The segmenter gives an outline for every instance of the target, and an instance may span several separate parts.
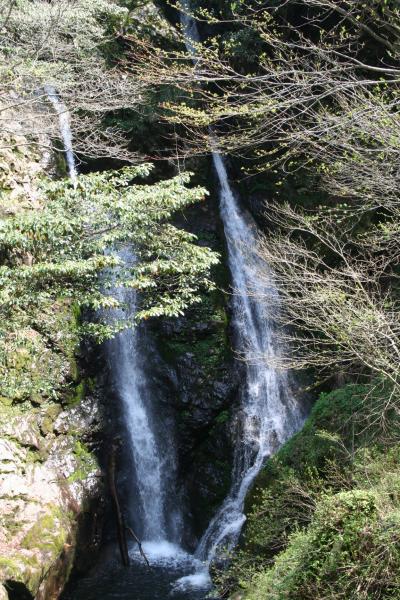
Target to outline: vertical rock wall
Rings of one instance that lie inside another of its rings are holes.
[[[5,586],[1,588],[0,598],[7,597],[8,592],[43,599],[56,598],[68,575],[74,556],[78,520],[86,509],[90,499],[98,493],[98,468],[90,447],[100,422],[96,401],[90,394],[85,398],[85,383],[78,372],[76,357],[79,347],[76,312],[67,300],[60,300],[48,306],[45,314],[21,315],[17,324],[3,324],[0,338],[0,581]],[[2,133],[0,156],[0,216],[3,220],[20,211],[39,210],[42,201],[38,187],[38,181],[56,167],[48,151],[49,141],[42,139],[31,140],[24,137],[19,123],[10,116],[7,133]],[[31,265],[32,258],[28,254],[18,258],[24,264]]]

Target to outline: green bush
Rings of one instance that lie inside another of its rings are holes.
[[[400,582],[400,552],[398,526],[400,511],[398,507],[392,506],[390,510],[381,512],[384,490],[354,490],[326,496],[319,503],[312,523],[306,531],[298,531],[291,536],[287,550],[279,555],[274,566],[265,572],[256,575],[246,596],[246,600],[261,600],[265,598],[278,600],[289,599],[305,600],[342,598],[346,600],[368,598],[398,598]]]
[[[243,536],[241,551],[226,572],[218,575],[221,590],[243,587],[246,600],[291,600],[399,598],[400,582],[400,536],[396,527],[400,517],[400,447],[398,443],[398,417],[393,413],[386,415],[384,429],[381,421],[373,418],[385,397],[385,386],[350,385],[330,393],[321,395],[303,429],[286,444],[267,464],[261,473],[247,503],[247,523]]]

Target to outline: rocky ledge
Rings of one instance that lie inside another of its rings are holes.
[[[26,591],[37,599],[57,598],[68,576],[74,557],[78,517],[89,507],[91,499],[98,494],[100,480],[96,463],[83,440],[91,438],[100,424],[94,399],[88,399],[64,411],[55,403],[21,412],[13,407],[0,406],[0,542],[0,578],[4,583],[6,590],[15,590],[24,586]]]

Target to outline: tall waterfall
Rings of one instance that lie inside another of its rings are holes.
[[[172,426],[164,407],[159,406],[156,392],[148,375],[148,344],[143,332],[143,327],[134,328],[127,328],[105,343],[104,349],[114,392],[122,405],[123,425],[125,430],[124,445],[128,451],[130,471],[126,475],[128,486],[124,503],[127,507],[127,519],[142,539],[142,545],[152,565],[158,565],[161,572],[170,569],[169,584],[180,574],[195,571],[194,575],[184,576],[176,584],[174,590],[179,593],[181,584],[186,589],[185,580],[189,581],[191,600],[195,591],[210,588],[210,578],[202,563],[181,548],[183,527],[182,504],[176,481],[176,461]],[[102,312],[100,317],[110,323],[132,320],[137,310],[138,298],[135,290],[121,285],[120,278],[122,272],[133,267],[136,259],[131,248],[109,249],[119,256],[121,267],[104,274],[105,279],[113,278],[111,289],[102,290],[119,300],[119,308]],[[77,172],[72,145],[72,135],[70,127],[70,114],[52,86],[46,85],[45,90],[59,117],[60,131],[63,140],[70,178],[76,184]],[[154,585],[160,586],[160,578],[154,577],[154,571],[146,571],[146,580],[150,593]],[[142,562],[142,557],[135,547],[130,555]],[[114,585],[111,597],[115,597]]]
[[[106,343],[106,353],[111,377],[114,389],[122,404],[128,444],[133,466],[133,472],[128,474],[131,487],[136,487],[137,493],[131,495],[129,501],[132,505],[131,518],[138,521],[141,537],[148,544],[159,544],[165,542],[179,542],[181,521],[179,511],[171,506],[175,462],[173,441],[165,435],[165,424],[160,423],[160,417],[154,407],[154,399],[145,368],[145,348],[140,327],[125,329]],[[122,321],[133,318],[137,308],[137,296],[134,290],[116,284],[110,293],[120,301],[121,308],[114,309],[108,319]],[[124,264],[123,268],[131,266],[135,260],[130,250],[124,249],[117,254]]]
[[[179,543],[181,535],[182,519],[176,492],[174,443],[171,439],[171,433],[161,421],[154,408],[154,397],[144,367],[144,353],[141,328],[130,328],[121,332],[105,344],[105,351],[113,386],[123,408],[123,415],[132,472],[128,475],[131,487],[138,492],[129,494],[130,513],[129,520],[133,522],[137,521],[140,528],[140,534],[146,545],[148,554],[175,554],[180,551],[172,544]],[[69,113],[52,86],[46,85],[44,90],[54,107],[59,118],[60,131],[64,146],[70,180],[75,184],[78,175],[73,152]],[[119,301],[120,308],[105,312],[101,316],[110,322],[131,320],[134,316],[137,306],[137,296],[134,290],[118,285],[118,269],[114,273],[114,283],[109,293]],[[130,249],[125,248],[117,253],[122,263],[121,269],[131,268],[136,260]]]
[[[66,107],[60,99],[54,87],[46,83],[44,90],[49,100],[53,106],[58,116],[60,131],[62,137],[68,170],[69,176],[74,186],[76,185],[77,177],[78,173],[77,172],[73,150],[72,141],[72,135],[70,123],[70,114]]]
[[[274,284],[273,275],[266,265],[262,264],[256,253],[257,242],[255,225],[249,215],[242,212],[229,184],[227,173],[222,157],[214,152],[213,160],[220,186],[220,210],[227,242],[229,267],[231,272],[233,292],[233,324],[235,329],[237,349],[245,363],[246,379],[241,391],[240,406],[240,423],[235,450],[231,489],[223,504],[212,520],[200,543],[196,555],[203,560],[212,561],[219,547],[230,549],[236,544],[245,518],[243,511],[246,494],[265,461],[270,456],[302,425],[301,407],[292,395],[286,373],[277,370],[263,361],[276,357],[279,351],[274,341],[274,328],[273,317],[265,303],[265,299],[275,297],[275,305],[278,294]]]
[[[263,357],[275,357],[279,351],[275,343],[273,316],[266,305],[265,298],[278,297],[272,274],[266,265],[262,264],[256,252],[257,242],[255,225],[250,216],[242,210],[231,188],[223,158],[214,151],[213,161],[220,187],[220,212],[224,227],[228,252],[228,260],[231,273],[233,293],[233,321],[236,337],[236,348],[244,361],[246,377],[240,393],[240,412],[238,416],[240,423],[235,450],[231,489],[222,505],[211,521],[196,550],[196,556],[207,563],[211,562],[222,548],[229,550],[237,543],[245,517],[243,511],[246,494],[267,458],[272,454],[301,426],[302,418],[299,404],[292,395],[286,374],[277,370],[263,361]],[[183,0],[181,18],[188,48],[195,60],[195,42],[200,40],[195,20],[188,14],[190,6],[187,0]]]
[[[151,558],[165,558],[196,572],[178,580],[175,590],[188,587],[200,588],[209,586],[208,565],[223,549],[231,549],[237,542],[245,517],[243,511],[246,494],[266,459],[300,427],[302,420],[300,406],[292,395],[286,375],[262,361],[262,357],[276,357],[280,349],[275,344],[274,318],[264,299],[274,297],[279,300],[272,272],[258,259],[256,228],[250,216],[243,210],[231,188],[223,158],[215,151],[213,160],[220,187],[220,211],[225,233],[232,281],[232,307],[237,351],[242,356],[245,378],[240,395],[240,405],[231,488],[224,502],[211,521],[199,544],[194,557],[180,548],[182,520],[175,480],[175,455],[171,431],[157,407],[146,367],[145,343],[141,328],[127,329],[105,343],[105,349],[114,390],[121,403],[126,434],[125,439],[132,468],[128,474],[130,487],[128,503],[131,507],[130,519],[138,521],[146,553]],[[46,92],[58,115],[71,179],[75,183],[77,175],[72,146],[69,114],[52,87],[46,86]],[[113,288],[110,293],[120,301],[120,308],[107,312],[108,320],[129,320],[136,314],[138,298],[134,291],[119,284],[119,274],[116,270]],[[182,22],[186,35],[187,47],[194,59],[198,37],[196,22],[183,11]],[[136,259],[129,248],[118,252],[122,265],[121,269],[132,267]],[[185,10],[189,7],[187,0],[182,0]]]

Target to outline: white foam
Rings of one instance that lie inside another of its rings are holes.
[[[159,540],[155,541],[144,541],[142,544],[142,549],[151,566],[167,567],[170,569],[183,569],[200,571],[204,570],[204,564],[200,561],[177,545],[164,540]],[[143,558],[136,544],[130,552],[131,558],[136,561],[143,561]]]
[[[205,590],[210,588],[212,584],[208,569],[208,565],[188,553],[179,546],[163,539],[158,541],[143,541],[142,548],[151,566],[165,567],[172,569],[194,571],[190,574],[179,578],[172,587],[171,593],[172,595],[176,592],[183,591],[190,589],[195,590]],[[131,558],[136,561],[144,560],[136,545],[130,553]]]
[[[214,150],[212,157],[220,185],[220,211],[227,243],[228,261],[232,277],[232,285],[234,292],[232,299],[233,322],[238,342],[238,350],[244,354],[246,371],[245,385],[241,387],[241,414],[240,418],[242,431],[235,448],[231,490],[210,523],[199,544],[195,555],[210,564],[222,550],[225,555],[237,544],[244,521],[244,502],[247,493],[267,457],[274,453],[301,425],[302,421],[300,406],[291,391],[286,373],[277,370],[260,360],[261,357],[279,357],[280,347],[275,341],[275,326],[270,304],[262,300],[271,296],[279,306],[279,297],[272,272],[260,259],[257,252],[257,227],[251,216],[243,211],[230,185],[228,173],[222,157],[217,150],[217,143],[210,128],[210,140]],[[198,58],[196,44],[200,39],[196,19],[191,16],[191,0],[182,0],[181,21],[187,48],[196,66]]]
[[[162,540],[158,541],[144,541],[142,544],[143,550],[148,558],[156,560],[161,559],[180,559],[182,560],[189,556],[184,550],[177,545],[169,542],[166,540]]]
[[[181,578],[177,580],[173,588],[173,591],[180,591],[190,589],[198,590],[207,589],[211,587],[211,579],[209,574],[207,570],[202,570],[190,575]]]

